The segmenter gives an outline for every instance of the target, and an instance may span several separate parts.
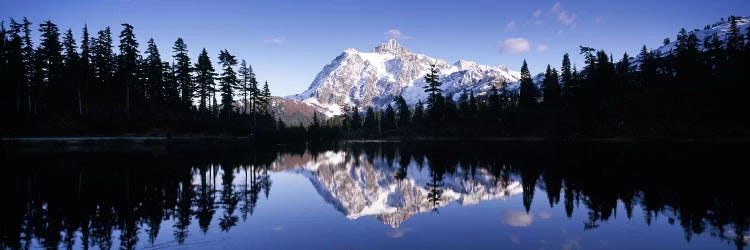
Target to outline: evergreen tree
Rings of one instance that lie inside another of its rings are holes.
[[[41,41],[36,53],[37,64],[36,75],[40,80],[37,91],[40,103],[45,101],[50,102],[46,104],[54,113],[58,114],[62,112],[59,108],[67,106],[63,104],[65,98],[70,98],[73,96],[65,96],[66,87],[62,79],[64,67],[63,66],[62,45],[59,39],[60,34],[57,26],[50,21],[46,21],[41,24],[39,30],[41,33]]]
[[[198,60],[195,66],[196,72],[196,76],[195,81],[197,84],[198,89],[199,105],[199,111],[202,113],[209,111],[207,107],[210,101],[209,97],[211,97],[215,91],[215,85],[214,78],[216,74],[209,56],[205,48],[203,48],[198,58]]]
[[[112,92],[109,90],[113,89],[112,85],[112,81],[114,69],[114,56],[111,33],[110,27],[106,27],[104,30],[98,31],[98,37],[93,41],[94,45],[92,57],[92,60],[94,68],[94,75],[97,81],[95,94],[93,96],[97,97],[95,106],[98,106],[104,108],[104,106],[111,106],[110,102],[113,98]]]
[[[568,53],[565,53],[563,57],[561,69],[561,76],[562,94],[566,99],[571,96],[572,96],[571,84],[572,79],[571,64],[570,59]]]
[[[396,125],[396,116],[394,108],[392,107],[390,103],[389,103],[386,108],[382,119],[382,123],[381,127],[383,131],[395,129]]]
[[[554,69],[552,69],[549,64],[544,75],[545,78],[543,82],[543,86],[544,90],[543,89],[544,104],[548,107],[554,107],[559,105],[559,100],[561,96],[560,92],[560,88],[557,71]]]
[[[24,74],[25,88],[27,92],[25,95],[27,98],[28,114],[37,115],[37,102],[39,98],[38,93],[40,83],[34,82],[35,76],[34,77],[35,69],[35,53],[31,37],[31,23],[25,16],[19,30],[23,31],[22,42],[22,49],[21,51],[24,68]],[[14,22],[11,18],[11,25],[12,27]]]
[[[498,90],[496,86],[493,84],[491,88],[491,90],[488,97],[488,108],[490,116],[494,116],[498,115],[498,112],[501,111],[501,102],[500,98],[501,98]],[[502,83],[502,85],[507,85],[504,83]]]
[[[373,107],[368,107],[366,110],[364,123],[364,127],[368,132],[369,133],[373,133],[377,131],[378,127],[377,117],[376,116]]]
[[[161,67],[162,71],[162,80],[163,90],[162,88],[164,102],[166,103],[168,107],[179,107],[182,100],[180,94],[179,84],[177,81],[177,75],[176,71],[177,65],[171,65],[167,62],[163,62]]]
[[[82,115],[81,85],[80,82],[81,77],[80,72],[81,66],[80,57],[76,49],[77,49],[76,42],[70,29],[68,29],[63,39],[64,54],[63,58],[64,70],[64,76],[66,87],[65,93],[67,93],[71,97],[66,103],[67,112],[73,112],[80,116]]]
[[[167,101],[163,92],[164,88],[164,72],[165,70],[157,47],[152,37],[147,43],[147,48],[145,52],[146,56],[144,63],[144,68],[146,81],[147,97],[150,107],[158,108]]]
[[[82,31],[80,61],[80,76],[81,82],[79,85],[81,89],[79,97],[80,106],[89,106],[93,104],[90,99],[95,94],[91,92],[91,87],[90,85],[93,79],[91,61],[91,47],[90,36],[88,30],[87,25],[85,25]],[[82,98],[86,95],[86,99]]]
[[[248,92],[250,93],[250,97],[253,98],[254,85],[257,89],[257,84],[253,70],[251,65],[246,64],[244,58],[241,62],[240,67],[238,71],[240,78],[240,85],[238,86],[238,90],[241,91],[243,98],[243,113],[245,114],[247,113],[248,99]],[[253,100],[250,100],[250,103],[253,103]]]
[[[120,40],[119,51],[118,76],[123,86],[125,102],[124,105],[124,112],[128,115],[131,111],[131,102],[140,102],[141,97],[145,96],[145,90],[135,87],[137,69],[138,52],[138,45],[133,30],[133,26],[127,23],[121,24],[124,27],[119,36]],[[115,91],[115,93],[119,93],[119,91]]]
[[[264,84],[263,88],[261,91],[260,97],[261,107],[262,107],[261,111],[266,115],[270,114],[270,110],[272,102],[271,97],[269,86],[267,81],[265,81]]]
[[[417,103],[415,106],[414,112],[411,123],[413,127],[418,128],[422,128],[424,125],[424,116],[425,118],[424,106],[423,102],[419,99]]]
[[[425,75],[424,79],[427,84],[424,88],[424,91],[429,94],[428,97],[427,104],[428,106],[427,115],[432,125],[436,125],[442,121],[444,109],[444,99],[442,95],[442,89],[440,89],[441,84],[439,81],[439,70],[435,64],[431,64],[429,73]]]
[[[536,87],[531,77],[526,60],[524,60],[521,68],[520,91],[520,96],[519,105],[522,112],[524,112],[532,110],[536,103],[536,99],[538,92]]]
[[[736,16],[730,16],[729,19],[730,26],[729,26],[726,44],[726,49],[729,56],[734,57],[739,56],[738,52],[744,47],[744,39],[740,32],[739,28],[737,26],[738,21]]]
[[[411,112],[408,105],[403,97],[399,95],[399,96],[395,97],[394,100],[395,105],[396,104],[398,111],[398,128],[401,129],[408,128],[410,125],[411,116]]]
[[[20,123],[24,114],[28,114],[31,110],[31,106],[28,81],[26,79],[26,73],[24,61],[23,40],[21,33],[22,25],[11,18],[10,23],[9,31],[5,32],[7,35],[2,37],[5,42],[3,55],[2,66],[0,78],[12,88],[1,92],[14,96],[6,99],[10,105],[9,108],[18,116],[10,122],[15,122]]]
[[[237,87],[238,83],[237,76],[233,68],[238,63],[235,56],[231,55],[227,50],[221,50],[219,56],[219,61],[223,68],[223,71],[219,79],[220,83],[222,114],[226,119],[230,119],[231,115],[233,111],[233,90]]]
[[[195,94],[195,84],[193,81],[191,74],[193,70],[191,67],[190,59],[188,55],[188,51],[187,46],[182,38],[178,38],[173,45],[173,56],[176,62],[175,68],[176,78],[180,91],[181,102],[184,108],[189,109],[192,105],[192,99]]]
[[[351,130],[356,132],[357,131],[362,127],[362,119],[357,106],[354,106],[351,111],[352,115],[351,120]]]
[[[319,119],[316,111],[314,111],[314,112],[311,123],[310,129],[313,130],[318,130],[320,127],[320,121]]]

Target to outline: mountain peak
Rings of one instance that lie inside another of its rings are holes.
[[[410,51],[401,45],[400,45],[396,39],[389,39],[387,42],[383,43],[376,47],[371,51],[374,53],[389,53],[400,54],[411,53]]]

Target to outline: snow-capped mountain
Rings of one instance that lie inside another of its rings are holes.
[[[450,95],[456,98],[462,91],[472,91],[476,94],[486,93],[494,85],[499,88],[506,83],[516,83],[520,78],[520,72],[510,70],[503,66],[493,66],[481,65],[475,62],[463,60],[450,64],[443,60],[433,58],[423,54],[417,54],[400,45],[396,40],[391,39],[368,52],[361,52],[351,48],[346,50],[338,56],[317,75],[308,89],[300,94],[286,97],[306,102],[328,116],[339,114],[342,105],[365,107],[371,106],[382,108],[392,101],[395,96],[402,95],[410,105],[414,105],[420,100],[425,101],[427,96],[423,88],[426,84],[423,77],[429,72],[430,64],[435,64],[440,71],[440,78],[444,95]]]
[[[702,50],[707,50],[703,43],[707,37],[709,39],[715,34],[717,34],[719,40],[726,43],[729,32],[730,24],[729,20],[722,20],[701,29],[687,30],[687,36],[694,34],[698,38],[699,44],[699,48]],[[670,38],[670,42],[650,51],[653,53],[662,56],[674,53],[677,46],[677,39]],[[737,16],[737,26],[742,36],[747,35],[747,28],[750,27],[750,17],[744,16],[746,17]],[[637,55],[634,59],[633,66],[639,66],[642,59]],[[725,43],[721,46],[726,47]]]
[[[438,189],[442,191],[437,203],[429,199],[431,178],[429,167],[419,168],[413,159],[406,168],[406,177],[402,179],[396,178],[399,167],[399,161],[391,164],[383,158],[376,158],[371,162],[367,160],[366,155],[350,155],[342,151],[330,151],[320,154],[282,157],[280,161],[273,164],[272,170],[296,172],[307,177],[320,195],[335,208],[351,220],[366,216],[372,216],[384,223],[396,228],[413,215],[425,212],[429,212],[433,209],[445,206],[452,202],[456,202],[462,205],[472,205],[485,200],[504,199],[512,195],[522,193],[521,183],[517,180],[499,181],[485,170],[481,170],[469,178],[465,178],[464,170],[460,167],[456,173],[444,176]]]

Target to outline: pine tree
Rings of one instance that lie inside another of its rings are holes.
[[[744,39],[740,32],[739,28],[737,26],[738,21],[736,16],[730,16],[729,19],[730,26],[728,32],[726,47],[727,52],[730,57],[735,57],[739,56],[738,52],[744,47]]]
[[[314,111],[314,112],[311,123],[310,129],[313,130],[318,130],[320,127],[320,121],[317,115],[317,112]]]
[[[215,90],[215,85],[214,78],[216,74],[209,56],[205,48],[203,48],[198,58],[197,62],[195,66],[196,72],[196,76],[195,81],[197,84],[198,89],[199,105],[199,111],[203,113],[209,110],[207,107],[210,101],[209,97],[211,97]]]
[[[231,55],[226,49],[219,52],[219,61],[223,68],[223,71],[219,79],[220,83],[222,114],[226,119],[230,119],[233,111],[233,91],[236,87],[238,83],[237,76],[233,68],[238,63],[235,56]]]
[[[24,114],[28,114],[31,109],[31,105],[24,61],[23,40],[21,33],[22,25],[18,23],[12,18],[10,18],[10,29],[6,32],[6,36],[3,36],[3,40],[8,39],[5,44],[5,50],[3,63],[2,75],[0,77],[6,83],[13,87],[6,92],[13,95],[12,99],[7,99],[10,103],[12,100],[12,108],[17,117],[12,122],[20,123]]]
[[[351,111],[352,115],[351,120],[351,130],[356,132],[357,131],[362,127],[362,119],[357,106],[354,106]]]
[[[378,127],[378,124],[376,116],[373,107],[368,107],[366,110],[364,124],[364,128],[370,133],[376,132]]]
[[[187,110],[192,106],[192,99],[195,94],[195,84],[193,81],[191,74],[193,70],[191,67],[190,59],[188,55],[188,50],[186,45],[182,38],[178,38],[173,45],[173,57],[176,62],[175,68],[176,80],[179,86],[182,106]]]
[[[442,89],[440,88],[441,84],[439,81],[439,70],[435,64],[430,64],[430,71],[424,78],[427,85],[423,87],[425,92],[429,94],[428,99],[428,105],[434,106],[441,95]]]
[[[250,93],[250,98],[253,98],[253,93],[254,89],[253,86],[257,86],[257,84],[253,70],[251,65],[246,64],[244,58],[241,62],[240,67],[238,71],[240,78],[240,84],[237,89],[242,92],[243,98],[243,114],[247,114],[248,98],[248,93]],[[253,104],[253,99],[249,101]]]
[[[422,128],[424,124],[424,105],[422,101],[418,100],[417,104],[415,105],[414,112],[411,123],[413,127],[418,128]]]
[[[125,114],[129,114],[131,111],[131,106],[133,102],[140,102],[142,97],[145,96],[145,90],[137,88],[135,85],[136,79],[138,54],[138,45],[133,30],[133,26],[127,23],[121,24],[124,27],[119,36],[120,40],[119,51],[118,75],[124,87],[124,99],[125,97],[124,110]]]
[[[66,88],[62,79],[64,67],[63,66],[62,45],[59,39],[60,34],[57,26],[50,21],[47,21],[40,24],[41,40],[40,44],[36,52],[37,66],[37,73],[36,77],[41,80],[37,89],[39,98],[44,99],[42,101],[48,101],[47,105],[54,113],[58,113],[62,112],[61,107],[66,107],[63,103],[65,99],[70,97],[64,95]]]
[[[91,47],[90,36],[88,30],[87,25],[84,25],[82,32],[81,44],[80,63],[80,68],[81,76],[80,74],[81,84],[78,86],[81,86],[81,102],[82,102],[81,106],[87,107],[91,105],[92,103],[90,99],[94,95],[91,91],[91,83],[93,79],[91,61]],[[86,96],[85,100],[82,96]]]
[[[66,87],[66,91],[71,98],[67,103],[68,112],[74,111],[77,115],[82,116],[81,86],[80,81],[81,77],[80,72],[81,66],[80,57],[76,49],[76,42],[70,29],[68,29],[63,39],[64,54],[63,58],[64,72],[64,76]]]
[[[144,63],[146,81],[147,97],[150,107],[157,108],[166,102],[166,99],[163,92],[164,88],[164,65],[162,62],[158,49],[152,37],[147,43],[147,48],[145,52],[146,56]]]
[[[167,62],[163,62],[161,67],[162,71],[162,80],[163,90],[162,88],[164,102],[167,104],[167,107],[181,107],[182,100],[180,94],[180,86],[177,80],[177,75],[176,71],[177,65],[173,64],[171,65]]]
[[[519,106],[522,111],[530,111],[535,106],[538,93],[537,89],[531,77],[526,60],[524,60],[521,68],[520,91],[520,95]]]
[[[410,125],[411,116],[411,112],[408,105],[403,97],[399,95],[399,96],[395,97],[394,100],[395,105],[396,104],[398,112],[398,128],[400,129],[404,129],[409,127]]]
[[[94,76],[97,82],[94,87],[94,94],[91,96],[96,98],[94,106],[102,109],[111,108],[111,102],[114,98],[113,92],[110,90],[114,89],[112,80],[114,71],[114,60],[113,43],[110,26],[105,28],[106,29],[97,32],[97,38],[92,40],[93,46],[92,61],[94,72]]]
[[[571,83],[572,79],[571,64],[570,59],[568,53],[565,53],[563,57],[561,69],[561,76],[562,94],[566,99],[571,96],[572,96]]]
[[[23,33],[22,42],[22,56],[24,68],[24,76],[25,86],[27,93],[25,94],[27,101],[28,111],[30,114],[37,115],[37,110],[38,92],[39,84],[34,82],[35,76],[34,77],[35,69],[35,54],[31,37],[31,24],[25,16],[20,27]],[[11,18],[12,24],[14,22]]]
[[[424,78],[427,84],[424,88],[424,91],[429,94],[427,102],[428,107],[427,112],[427,116],[429,120],[433,126],[437,126],[443,119],[445,102],[440,87],[442,85],[439,81],[439,71],[435,64],[430,64],[430,71]]]
[[[554,107],[559,105],[559,100],[561,96],[560,86],[558,78],[558,74],[556,69],[552,69],[549,64],[545,73],[545,78],[543,82],[543,86],[544,90],[543,89],[544,104],[548,107]]]
[[[265,80],[263,88],[261,91],[260,99],[262,104],[262,111],[265,115],[269,115],[271,110],[270,110],[272,102],[271,98],[271,94],[267,80],[266,82]]]
[[[396,125],[396,118],[395,111],[391,104],[389,103],[386,108],[382,119],[382,125],[381,127],[383,131],[385,131],[395,129]]]

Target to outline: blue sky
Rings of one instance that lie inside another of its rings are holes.
[[[304,91],[322,67],[347,48],[366,51],[394,36],[409,50],[454,62],[460,59],[474,60],[482,64],[503,65],[518,71],[523,59],[527,59],[533,75],[539,72],[549,64],[558,68],[564,52],[570,53],[574,63],[581,64],[582,58],[578,54],[578,46],[583,45],[607,50],[619,58],[626,52],[634,55],[644,43],[648,48],[659,46],[665,37],[674,37],[680,28],[695,29],[731,15],[750,15],[750,0],[706,1],[702,0],[654,1],[637,0],[627,1],[512,1],[482,0],[448,1],[364,1],[350,0],[316,1],[266,0],[256,1],[79,0],[61,1],[16,0],[0,0],[0,15],[5,19],[27,17],[37,26],[41,21],[49,19],[64,29],[72,28],[78,40],[84,23],[88,23],[91,34],[109,25],[117,35],[121,29],[120,23],[127,22],[134,25],[142,51],[148,38],[154,37],[164,60],[170,59],[172,45],[178,36],[186,40],[193,60],[204,46],[216,62],[219,49],[226,49],[253,66],[259,80],[268,81],[274,95],[289,95]]]

